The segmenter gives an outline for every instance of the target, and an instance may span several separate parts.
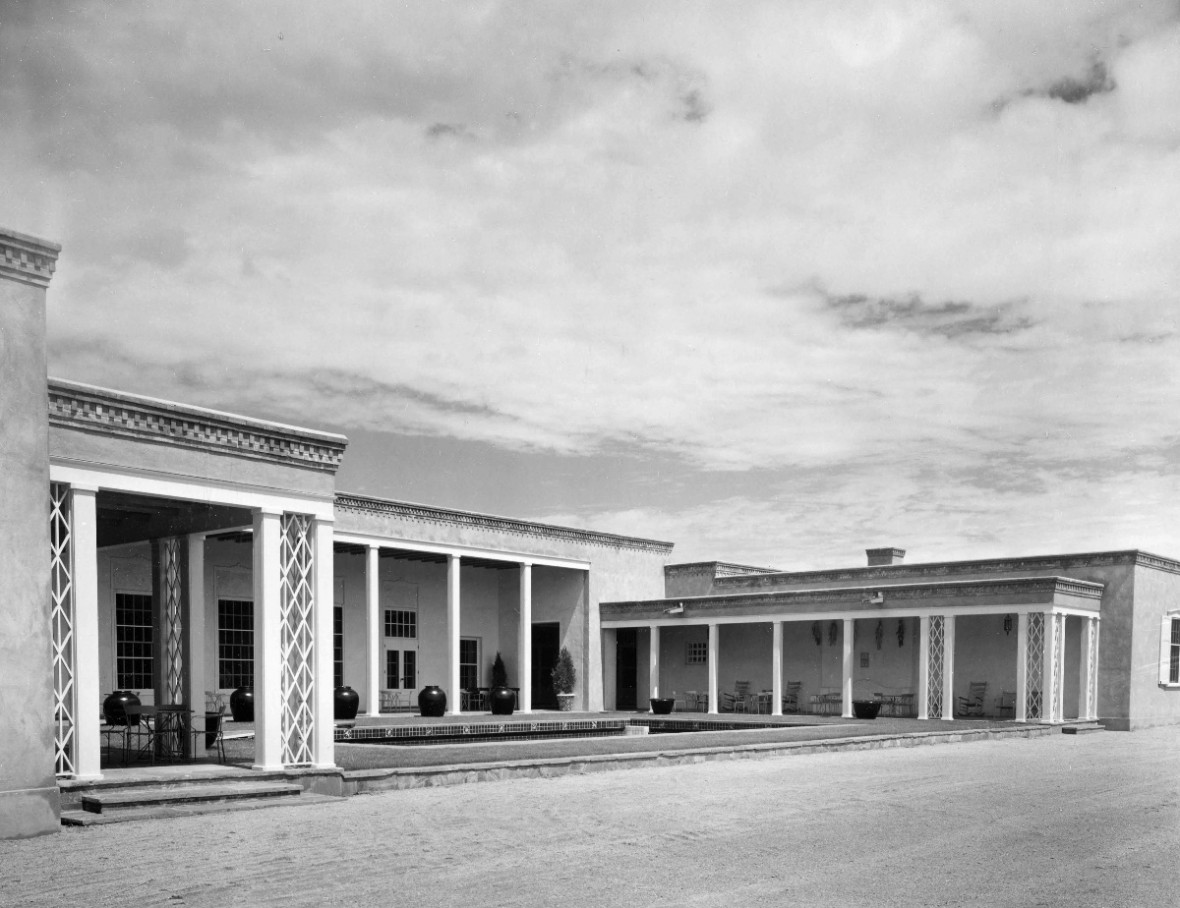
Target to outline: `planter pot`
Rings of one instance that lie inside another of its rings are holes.
[[[573,704],[575,695],[571,693],[558,693],[557,696],[558,707],[560,711],[572,711]]]
[[[441,717],[445,714],[447,701],[445,692],[438,685],[431,685],[423,688],[418,695],[418,703],[421,716],[426,717]]]
[[[492,715],[512,715],[514,711],[516,702],[516,692],[506,686],[501,686],[491,689],[489,696]]]
[[[336,687],[334,693],[334,719],[348,721],[355,720],[359,705],[359,694],[349,686]]]
[[[659,715],[664,715],[673,713],[675,701],[673,698],[650,698],[651,713]]]
[[[230,694],[230,707],[232,716],[235,722],[254,722],[254,697],[252,688],[243,686],[236,689]]]
[[[205,716],[206,748],[208,750],[213,748],[220,728],[221,716],[221,712],[206,712]]]
[[[127,725],[128,721],[124,709],[124,705],[140,705],[140,700],[133,691],[117,690],[107,696],[102,703],[103,716],[109,724]],[[131,724],[138,725],[139,719],[137,715]]]
[[[877,700],[854,700],[852,705],[854,716],[859,719],[863,719],[872,720],[877,718],[881,706],[881,702]]]

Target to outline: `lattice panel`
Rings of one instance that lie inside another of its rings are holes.
[[[929,624],[928,655],[928,717],[941,717],[943,713],[944,689],[944,678],[945,624],[943,616],[935,615],[930,617]]]
[[[50,483],[51,592],[50,612],[54,698],[55,766],[57,775],[71,775],[76,771],[73,757],[75,694],[73,563],[70,486],[59,483]]]
[[[162,540],[162,576],[161,580],[163,603],[166,691],[168,702],[172,704],[182,704],[184,700],[183,623],[182,613],[183,603],[183,583],[180,538],[169,537]]]
[[[1042,699],[1045,633],[1043,613],[1029,613],[1027,627],[1026,684],[1026,720],[1042,720]]]
[[[283,765],[309,764],[313,762],[312,738],[314,727],[313,699],[314,695],[313,558],[311,531],[312,520],[308,515],[284,514],[280,524],[281,536],[280,545],[281,597],[282,721]]]
[[[1051,616],[1053,625],[1052,654],[1052,661],[1053,667],[1051,711],[1049,717],[1050,721],[1060,721],[1063,715],[1063,657],[1065,628],[1064,630],[1065,615],[1055,614]]]

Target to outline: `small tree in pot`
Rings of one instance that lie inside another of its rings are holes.
[[[577,675],[573,660],[567,648],[562,646],[559,656],[552,673],[552,679],[553,687],[557,695],[559,709],[563,711],[570,711],[572,708]]]
[[[508,685],[508,674],[500,653],[497,652],[491,671],[492,685],[489,696],[492,715],[513,715],[516,701],[516,694]]]

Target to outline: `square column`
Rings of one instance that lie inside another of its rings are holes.
[[[366,551],[365,581],[366,585],[366,612],[368,668],[366,692],[367,715],[375,717],[380,715],[381,666],[380,661],[382,638],[382,620],[379,597],[379,547],[371,544]]]
[[[197,716],[207,708],[205,700],[206,683],[205,670],[205,634],[206,614],[205,591],[205,534],[194,534],[186,537],[185,615],[187,628],[185,658],[187,669],[187,702]],[[205,737],[196,735],[191,742],[192,753],[195,758],[203,758],[206,754]]]
[[[281,566],[280,561],[280,511],[260,508],[253,511],[254,672],[255,740],[255,761],[252,768],[265,771],[283,769],[282,710],[281,604],[280,595]]]
[[[955,615],[943,616],[942,698],[942,719],[950,721],[954,719],[954,662],[955,640]]]
[[[654,698],[659,698],[660,658],[660,626],[652,625],[649,630],[649,697]]]
[[[917,718],[921,720],[929,720],[930,699],[929,695],[930,663],[929,643],[930,633],[930,615],[921,615],[919,619],[919,674],[918,697],[918,713]]]
[[[313,701],[313,731],[312,735],[313,765],[317,768],[331,768],[335,766],[334,757],[334,553],[333,545],[334,527],[333,521],[317,518],[312,521],[313,541],[313,603],[314,637],[312,657],[314,662]]]
[[[1029,620],[1028,613],[1018,613],[1017,666],[1017,685],[1014,721],[1021,722],[1027,721],[1028,686],[1028,650]]]
[[[843,620],[842,663],[842,718],[852,718],[853,714],[852,707],[854,658],[854,619],[847,618]]]
[[[532,613],[532,563],[525,562],[519,566],[519,616],[518,639],[518,684],[520,691],[517,707],[520,712],[532,712],[531,692],[532,686],[532,658],[531,635]]]
[[[774,621],[772,625],[772,693],[771,716],[782,716],[783,672],[783,621]]]
[[[459,714],[461,710],[460,679],[459,667],[460,659],[460,556],[452,553],[448,556],[447,577],[446,652],[445,667],[447,704],[446,715]]]
[[[1045,695],[1042,704],[1042,713],[1048,722],[1058,723],[1063,721],[1063,710],[1062,697],[1064,674],[1063,669],[1064,615],[1053,613],[1045,613],[1044,661]]]
[[[99,618],[96,521],[96,489],[74,486],[71,490],[71,502],[74,572],[73,577],[75,613],[74,636],[76,709],[74,714],[75,778],[81,780],[94,780],[102,778],[100,765],[101,751],[101,698],[99,663]]]
[[[1099,623],[1097,618],[1083,618],[1083,626],[1081,638],[1081,662],[1079,674],[1079,689],[1080,693],[1079,718],[1091,721],[1097,720],[1098,635]]]
[[[718,703],[718,666],[719,628],[717,623],[713,622],[708,624],[708,642],[707,663],[708,685],[708,713],[714,715],[719,714]]]

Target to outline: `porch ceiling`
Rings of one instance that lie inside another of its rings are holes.
[[[120,492],[100,491],[97,495],[97,544],[99,548],[173,536],[233,529],[251,525],[251,515],[248,509]]]

